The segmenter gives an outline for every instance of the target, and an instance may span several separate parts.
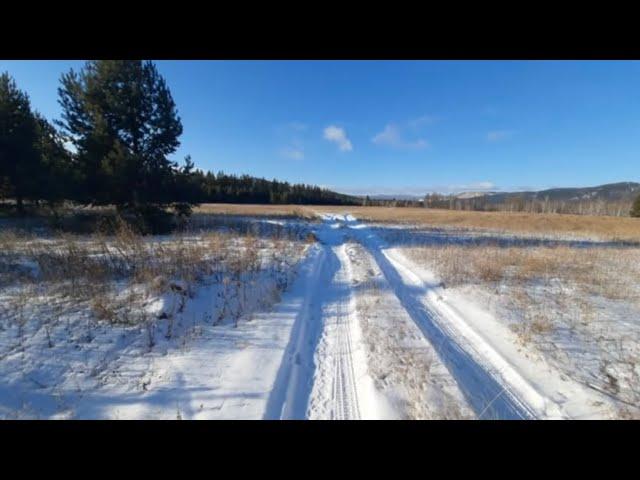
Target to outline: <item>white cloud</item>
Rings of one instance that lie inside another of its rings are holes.
[[[372,138],[372,142],[377,144],[381,144],[394,145],[400,142],[400,135],[398,127],[392,124],[388,124],[383,131],[377,134]]]
[[[499,191],[504,190],[490,181],[481,181],[464,184],[434,185],[405,185],[393,187],[377,185],[351,186],[332,186],[331,189],[338,192],[355,195],[385,195],[402,197],[411,196],[421,197],[428,193],[435,193],[448,194],[464,192],[478,192]]]
[[[495,142],[499,141],[504,140],[511,137],[513,134],[513,132],[509,130],[496,130],[492,131],[487,132],[487,141],[491,142]]]
[[[329,141],[336,143],[341,151],[350,151],[353,149],[351,141],[348,138],[344,129],[333,125],[330,125],[324,129],[324,133],[323,138]]]
[[[373,144],[382,145],[396,148],[417,149],[428,148],[429,144],[425,139],[419,139],[415,141],[405,141],[402,137],[400,129],[396,124],[387,124],[384,129],[384,130],[375,135],[372,139]]]
[[[286,158],[294,160],[303,160],[304,158],[304,152],[302,148],[293,147],[289,147],[281,150],[280,154]]]

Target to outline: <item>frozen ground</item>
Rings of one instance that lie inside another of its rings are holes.
[[[473,253],[466,249],[410,246],[396,249],[398,253],[429,269],[422,274],[437,284],[443,277],[447,278],[447,288],[439,289],[459,311],[468,312],[482,306],[482,311],[474,314],[476,325],[495,339],[503,337],[506,347],[515,348],[514,361],[538,364],[546,363],[560,380],[556,396],[564,398],[565,410],[570,418],[638,418],[640,410],[640,290],[636,281],[640,252],[636,249],[612,249],[596,246],[574,249],[534,249],[500,252],[500,248],[481,249]],[[582,394],[590,390],[601,393],[604,398],[588,398]],[[562,391],[569,383],[568,378],[581,388]],[[543,381],[550,385],[552,376]],[[431,272],[441,272],[438,278]]]
[[[408,230],[364,224],[348,215],[324,214],[321,222],[307,225],[297,220],[296,227],[313,229],[317,242],[281,253],[290,260],[286,268],[272,269],[268,260],[235,279],[244,285],[232,303],[221,301],[230,284],[223,275],[211,274],[190,289],[177,286],[161,296],[147,296],[138,307],[156,320],[135,326],[117,325],[89,318],[84,306],[58,314],[56,298],[30,299],[30,291],[8,285],[0,290],[1,299],[24,297],[20,310],[4,308],[0,325],[0,417],[5,418],[317,419],[542,419],[619,417],[621,404],[634,409],[635,397],[617,395],[590,377],[603,354],[588,339],[597,334],[622,343],[629,364],[623,375],[612,360],[608,364],[622,391],[637,389],[638,311],[634,305],[618,306],[607,329],[583,330],[555,342],[553,353],[534,342],[524,342],[512,325],[517,314],[512,303],[498,301],[488,290],[478,287],[445,288],[433,267],[411,250],[446,237],[461,244],[478,241],[468,232],[457,237],[451,232]],[[509,237],[484,237],[479,241],[516,243],[526,240]],[[261,258],[278,256],[263,242]],[[279,220],[271,225],[284,225],[290,220]],[[243,298],[241,315],[237,302]]]
[[[159,272],[174,272],[179,278],[154,277],[146,284],[135,283],[128,277],[118,277],[106,287],[82,296],[73,291],[89,278],[75,284],[64,281],[9,284],[0,289],[0,418],[253,418],[262,416],[297,311],[300,292],[291,283],[298,276],[304,277],[317,254],[317,247],[303,242],[270,237],[270,232],[263,236],[221,235],[191,238],[178,244],[166,238],[140,252],[133,249],[121,252],[113,260],[137,254],[141,258],[131,263],[139,271],[146,267],[155,275],[157,270],[149,266],[148,253],[167,256],[175,255],[175,246],[183,250],[183,255],[172,257]],[[6,255],[2,259],[7,266],[26,265],[40,278],[39,266],[48,264],[53,251],[60,250],[61,256],[68,246],[63,240],[46,245],[31,263],[21,256],[24,244],[18,243],[18,257]],[[71,245],[72,253],[91,259],[102,256],[93,240],[86,246]],[[105,298],[111,303],[104,307],[115,314],[107,319],[96,318],[95,298]],[[190,260],[184,253],[195,240],[204,244],[192,256],[204,252],[204,257]],[[201,277],[184,280],[179,275],[201,273]],[[115,240],[106,245],[116,251],[122,247]],[[194,268],[175,268],[190,261],[195,262]],[[158,294],[156,283],[166,284]]]

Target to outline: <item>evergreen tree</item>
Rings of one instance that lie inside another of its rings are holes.
[[[633,203],[630,213],[631,217],[640,217],[640,195],[638,195],[638,196]]]
[[[75,198],[78,182],[75,169],[70,156],[64,145],[64,140],[55,127],[37,112],[33,115],[36,123],[36,147],[40,160],[40,166],[37,173],[38,177],[37,199],[47,201],[51,206],[63,200]]]
[[[28,95],[17,88],[15,81],[6,73],[0,74],[0,183],[4,196],[10,196],[16,199],[18,210],[23,213],[23,200],[37,198],[40,157],[37,148],[37,128],[35,119],[32,112]]]
[[[84,203],[99,204],[115,204],[120,208],[138,208],[153,205],[161,206],[170,203],[177,166],[167,158],[178,148],[182,125],[169,89],[153,63],[149,61],[101,61],[88,61],[78,74],[73,70],[62,76],[59,92],[63,120],[60,124],[77,150],[76,157],[83,186],[79,199]]]

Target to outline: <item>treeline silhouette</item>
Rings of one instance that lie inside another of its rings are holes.
[[[510,212],[571,214],[582,215],[625,216],[640,217],[640,196],[633,198],[623,199],[583,198],[559,200],[546,197],[539,199],[526,198],[521,196],[510,196],[497,200],[488,196],[480,196],[468,198],[462,198],[453,194],[444,194],[432,193],[426,195],[421,199],[401,199],[391,198],[379,199],[366,197],[360,201],[363,206],[402,207],[444,209],[462,211]]]
[[[148,220],[172,211],[179,215],[189,215],[192,205],[205,202],[325,204],[360,204],[361,200],[312,185],[293,184],[243,175],[239,176],[197,170],[189,155],[182,164],[168,159],[179,147],[183,126],[167,84],[151,61],[119,60],[87,61],[79,72],[72,70],[62,75],[58,92],[62,113],[60,121],[51,122],[32,109],[28,94],[20,89],[8,72],[0,75],[0,199],[23,215],[26,203],[38,205],[44,203],[53,208],[66,201],[87,205],[114,205],[119,213]]]
[[[515,196],[502,199],[498,201],[494,200],[489,197],[481,196],[470,198],[459,198],[454,195],[429,194],[424,197],[424,207],[433,208],[468,211],[544,213],[572,214],[581,215],[626,216],[640,216],[640,196],[633,200],[618,199],[614,200],[607,200],[599,198],[589,199],[579,199],[555,200],[547,198],[539,199],[526,198]]]
[[[194,170],[191,174],[191,169],[187,166],[185,179],[187,186],[183,191],[189,201],[196,203],[246,203],[269,204],[291,204],[360,205],[363,201],[355,197],[334,192],[317,186],[304,184],[295,184],[245,175],[233,175],[222,172],[217,173]],[[186,157],[186,164],[191,165],[190,157]]]

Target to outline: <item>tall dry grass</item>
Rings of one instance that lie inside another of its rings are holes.
[[[125,222],[120,222],[114,235],[98,234],[83,236],[60,234],[45,239],[27,233],[4,230],[0,232],[0,292],[11,290],[19,293],[10,296],[0,317],[15,317],[20,311],[21,292],[28,290],[37,291],[32,297],[32,303],[37,303],[37,298],[51,296],[65,299],[71,308],[88,304],[96,318],[114,323],[129,323],[144,320],[144,312],[141,307],[145,300],[169,292],[177,292],[186,296],[191,295],[195,286],[207,278],[211,281],[232,284],[229,294],[235,295],[236,312],[240,310],[239,304],[246,304],[248,278],[271,264],[279,288],[285,289],[289,271],[304,247],[304,242],[279,230],[271,237],[265,234],[259,237],[250,230],[235,231],[231,230],[202,232],[196,235],[179,234],[168,237],[146,237],[138,234]],[[271,258],[265,257],[266,252],[271,252]]]
[[[632,248],[576,248],[564,246],[544,247],[506,247],[444,245],[408,249],[409,254],[416,260],[433,268],[447,285],[453,286],[474,283],[490,283],[497,284],[504,281],[514,284],[519,284],[537,281],[548,282],[553,279],[576,288],[589,295],[600,295],[609,299],[640,302],[640,290],[635,282],[629,280],[640,277],[640,249]]]
[[[250,216],[262,216],[282,218],[291,218],[311,220],[315,219],[316,217],[311,208],[307,206],[290,204],[284,205],[244,204],[202,204],[194,209],[194,213],[225,215]]]
[[[458,211],[407,207],[351,207],[309,206],[308,209],[318,213],[347,212],[361,220],[375,222],[401,223],[432,227],[462,228],[501,232],[559,236],[568,235],[577,237],[640,242],[640,219],[634,218],[581,215],[493,212]]]

